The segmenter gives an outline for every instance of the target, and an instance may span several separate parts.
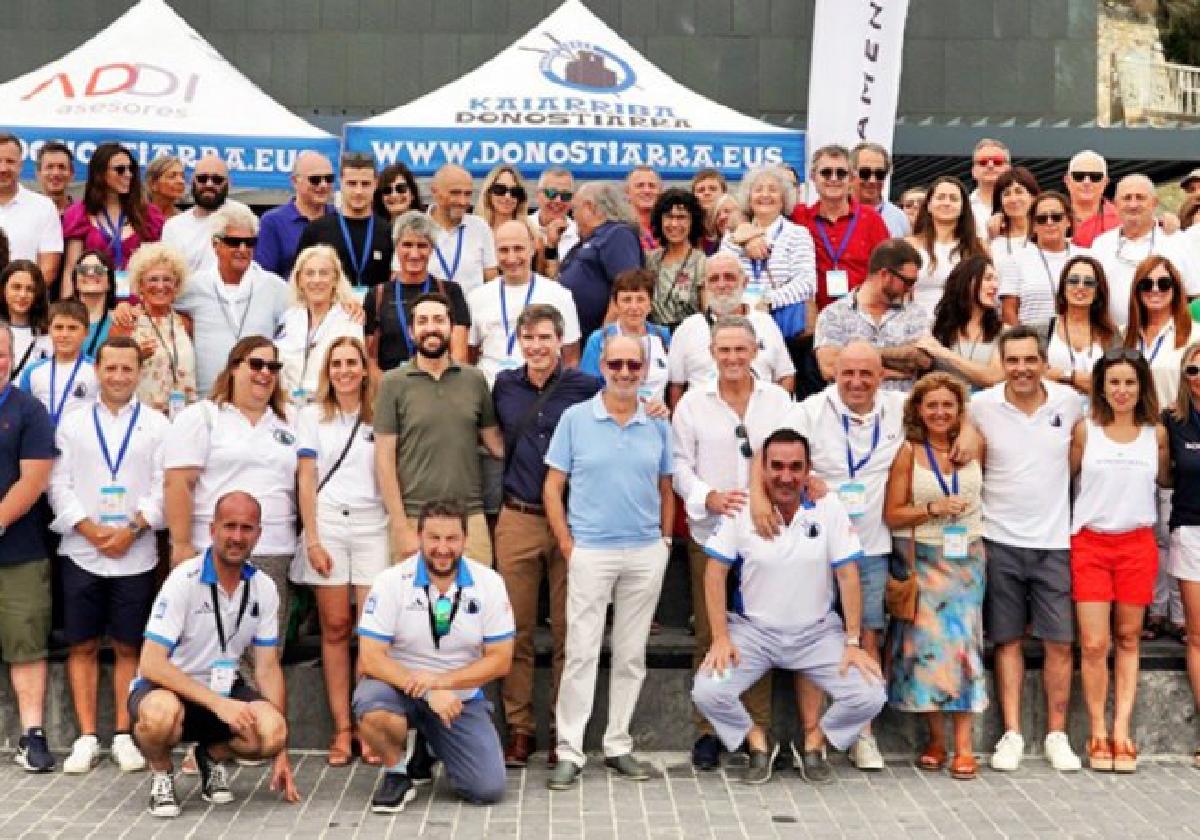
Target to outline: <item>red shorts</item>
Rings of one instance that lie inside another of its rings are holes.
[[[1132,531],[1114,534],[1099,533],[1085,528],[1071,538],[1072,597],[1075,602],[1116,602],[1124,604],[1145,606],[1151,604],[1158,567],[1158,553],[1153,528],[1143,527]]]

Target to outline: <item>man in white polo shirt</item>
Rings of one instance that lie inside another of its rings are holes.
[[[17,137],[9,133],[0,133],[0,227],[8,238],[10,259],[28,259],[37,262],[48,282],[57,276],[63,253],[63,242],[61,221],[55,204],[47,197],[27,189],[19,183],[22,163],[22,144]]]
[[[1069,551],[1070,525],[1068,460],[1072,429],[1082,412],[1082,401],[1075,389],[1043,379],[1047,369],[1045,347],[1034,329],[1023,325],[1002,333],[997,345],[1007,380],[975,395],[970,402],[971,417],[987,442],[983,494],[984,541],[987,558],[986,622],[995,648],[995,675],[1005,731],[990,760],[995,770],[1017,770],[1025,747],[1020,730],[1020,708],[1024,667],[1022,644],[1028,626],[1043,643],[1045,655],[1043,670],[1048,720],[1044,751],[1056,770],[1078,770],[1081,765],[1065,734],[1072,670],[1073,629]]]
[[[162,242],[176,248],[184,257],[192,272],[215,270],[217,260],[213,245],[212,215],[226,205],[247,209],[242,203],[227,199],[232,185],[227,166],[221,158],[214,154],[206,154],[197,161],[193,170],[191,190],[195,204],[192,208],[167,220],[162,230]]]
[[[261,507],[251,494],[233,490],[218,499],[211,529],[212,546],[203,556],[184,561],[171,572],[157,596],[146,628],[138,675],[132,684],[128,703],[136,740],[153,772],[149,809],[152,816],[168,818],[180,815],[180,806],[173,783],[171,751],[181,741],[194,741],[201,798],[216,805],[234,801],[221,761],[231,756],[252,759],[274,758],[270,788],[281,791],[288,802],[299,801],[287,752],[286,687],[278,653],[277,613],[280,601],[273,581],[247,562],[261,532]],[[238,660],[251,645],[254,649],[254,678],[260,690],[251,689],[238,675]]]
[[[809,442],[797,432],[785,427],[768,436],[762,449],[763,473],[769,498],[784,519],[783,534],[769,541],[757,536],[748,508],[723,522],[704,547],[710,558],[705,573],[705,594],[714,640],[695,680],[691,697],[730,751],[746,742],[751,760],[742,781],[753,784],[769,781],[779,746],[763,728],[753,722],[738,697],[773,666],[806,675],[831,696],[832,703],[812,732],[805,733],[803,773],[809,756],[822,753],[827,742],[840,750],[850,747],[863,729],[883,707],[886,697],[878,664],[860,648],[860,604],[857,560],[863,551],[841,501],[833,493],[813,502],[805,494],[809,469]],[[736,566],[737,583],[731,610],[726,614],[728,574]],[[832,611],[835,575],[846,624]]]
[[[715,320],[723,316],[740,316],[749,320],[756,335],[757,350],[751,368],[758,379],[777,384],[790,394],[793,390],[795,368],[779,328],[769,313],[751,309],[742,301],[746,280],[740,259],[727,252],[719,252],[706,260],[704,287],[705,312],[691,315],[680,324],[672,337],[668,358],[668,377],[667,402],[673,408],[687,388],[702,389],[717,378],[717,366],[711,351],[712,327]]]
[[[475,803],[497,803],[505,791],[505,768],[501,745],[482,686],[507,674],[512,660],[515,630],[512,611],[503,579],[489,567],[463,556],[466,538],[466,509],[456,502],[432,501],[423,506],[418,518],[419,554],[379,574],[365,603],[358,630],[363,678],[354,692],[353,709],[364,739],[384,761],[384,774],[372,798],[371,809],[377,813],[398,813],[416,794],[405,763],[405,744],[410,727],[425,737],[443,763],[450,782],[461,796]]]
[[[468,212],[471,206],[473,188],[471,176],[465,169],[454,164],[446,164],[435,173],[431,185],[433,200],[428,212],[438,229],[438,236],[429,268],[432,277],[459,283],[465,295],[497,276],[498,270],[493,233],[485,220]]]

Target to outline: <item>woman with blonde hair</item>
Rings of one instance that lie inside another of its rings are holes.
[[[186,260],[177,250],[160,243],[149,243],[141,247],[129,260],[130,292],[142,302],[133,330],[133,336],[141,351],[142,365],[137,395],[139,400],[172,418],[197,399],[195,352],[191,337],[191,322],[175,310],[174,306],[186,283],[189,272]]]
[[[145,171],[145,183],[148,203],[158,208],[165,221],[181,213],[177,204],[182,200],[187,189],[184,166],[181,160],[175,156],[166,155],[155,158],[147,164]]]
[[[332,341],[345,335],[363,339],[363,329],[347,311],[346,305],[357,300],[334,248],[328,245],[315,245],[304,249],[297,257],[289,280],[293,304],[283,314],[275,339],[283,365],[282,384],[285,391],[297,406],[306,405],[316,393],[320,363]]]

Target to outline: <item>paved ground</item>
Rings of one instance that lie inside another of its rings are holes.
[[[299,782],[307,798],[295,807],[279,803],[267,789],[267,774],[263,768],[237,768],[232,785],[239,801],[223,808],[206,804],[196,794],[194,776],[179,779],[185,814],[175,820],[154,820],[145,813],[148,779],[145,773],[123,777],[107,762],[87,777],[32,776],[15,767],[9,754],[0,755],[0,838],[30,840],[48,838],[139,838],[269,840],[273,838],[483,838],[714,838],[895,838],[904,836],[965,838],[1184,837],[1200,835],[1200,773],[1183,760],[1146,762],[1135,776],[1054,773],[1043,761],[1030,759],[1018,774],[1002,775],[986,771],[974,782],[960,783],[894,762],[882,773],[865,775],[839,762],[835,784],[813,788],[789,773],[762,787],[743,787],[732,780],[737,771],[695,775],[681,753],[647,755],[665,775],[643,785],[610,778],[596,763],[588,766],[580,789],[552,795],[545,787],[546,768],[537,759],[524,773],[509,772],[509,797],[500,805],[485,809],[458,803],[439,774],[432,795],[425,788],[404,814],[384,818],[370,814],[366,806],[378,772],[362,765],[336,770],[325,767],[323,754],[297,756]]]

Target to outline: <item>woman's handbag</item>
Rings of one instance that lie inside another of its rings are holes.
[[[910,538],[907,557],[898,550],[894,548],[889,556],[888,567],[888,578],[886,582],[884,596],[886,613],[893,619],[910,623],[915,620],[919,595],[918,583],[915,565],[915,529],[910,529]]]

